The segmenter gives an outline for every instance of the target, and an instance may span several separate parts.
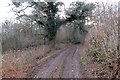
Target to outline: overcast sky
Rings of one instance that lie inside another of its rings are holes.
[[[7,19],[9,19],[9,20],[15,17],[13,13],[12,11],[11,13],[11,7],[9,6],[8,5],[12,3],[11,0],[1,0],[0,3],[0,23]],[[95,1],[99,2],[97,1],[102,2],[116,2],[120,1],[120,0],[81,0],[79,1],[91,2],[97,2]],[[66,7],[69,7],[69,4],[74,1],[78,1],[79,0],[59,0],[62,1],[65,3]]]

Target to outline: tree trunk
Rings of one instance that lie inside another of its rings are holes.
[[[54,39],[50,41],[49,41],[47,45],[47,48],[46,53],[48,53],[52,51],[54,48],[55,50],[55,39]]]

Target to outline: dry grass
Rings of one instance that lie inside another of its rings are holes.
[[[13,51],[6,52],[3,56],[2,66],[3,68],[2,67],[3,71],[3,77],[8,77],[12,75],[13,77],[16,76],[12,74],[15,73],[17,74],[17,70],[22,69],[26,64],[30,64],[31,62],[34,63],[37,57],[38,59],[38,57],[41,58],[45,53],[45,52],[43,48],[43,46],[39,46],[39,47],[30,48],[25,50],[19,50],[15,52]]]
[[[11,51],[6,52],[3,56],[2,65],[2,77],[7,78],[13,77],[18,78],[25,78],[26,76],[26,71],[40,62],[38,61],[43,59],[43,57],[48,56],[52,56],[49,54],[52,54],[56,51],[62,49],[60,48],[64,48],[65,46],[64,44],[60,44],[58,45],[57,43],[56,47],[57,45],[57,50],[56,49],[51,52],[48,54],[47,52],[49,51],[49,47],[47,45],[43,45],[36,47],[29,48],[25,50]]]

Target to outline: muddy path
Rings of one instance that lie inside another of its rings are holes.
[[[32,69],[28,72],[27,77],[32,78],[84,78],[86,77],[84,71],[82,69],[81,63],[79,57],[79,52],[80,54],[79,48],[81,48],[77,45],[73,45],[69,46],[61,50],[61,51],[54,55],[49,58],[38,65]]]

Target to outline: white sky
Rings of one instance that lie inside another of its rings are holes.
[[[7,19],[13,19],[15,17],[13,12],[11,12],[11,7],[8,7],[8,5],[12,3],[11,0],[1,0],[0,3],[0,23]],[[78,1],[76,0],[59,0],[62,1],[65,3],[66,7],[69,7],[69,4],[74,1]],[[115,2],[116,2],[120,1],[120,0],[99,0],[99,2],[112,2],[110,3]],[[97,1],[98,3],[98,0],[81,0],[79,1],[92,2],[96,2]]]

